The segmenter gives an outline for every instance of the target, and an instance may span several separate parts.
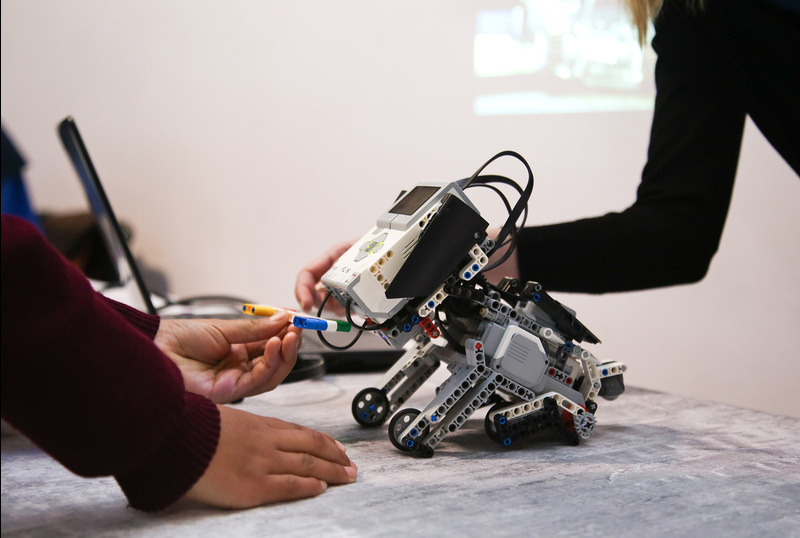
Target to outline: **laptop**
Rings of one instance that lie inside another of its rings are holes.
[[[81,182],[92,213],[109,254],[116,273],[115,281],[110,282],[104,291],[115,289],[114,298],[119,298],[120,301],[149,314],[156,314],[157,310],[129,248],[121,227],[116,217],[75,122],[72,117],[67,117],[58,125],[58,132],[65,149]]]
[[[205,296],[174,300],[154,294],[148,289],[140,269],[129,248],[126,237],[117,219],[74,119],[68,116],[58,126],[58,134],[80,180],[92,213],[116,271],[116,279],[111,282],[95,283],[95,288],[111,298],[150,314],[157,314],[165,318],[208,318],[227,319],[244,317],[241,308],[242,303],[253,301],[235,297]]]

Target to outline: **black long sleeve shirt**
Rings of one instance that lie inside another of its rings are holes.
[[[537,281],[552,291],[599,293],[636,290],[694,282],[703,278],[718,247],[729,207],[739,156],[745,119],[749,115],[767,139],[795,171],[800,172],[800,14],[756,0],[707,0],[705,10],[692,13],[681,0],[667,0],[656,20],[653,47],[658,56],[656,67],[656,95],[647,161],[634,205],[621,212],[560,224],[525,228],[519,235],[519,266],[522,279]],[[563,252],[582,252],[580,265]]]

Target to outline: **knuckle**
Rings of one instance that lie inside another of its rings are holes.
[[[308,471],[313,470],[316,466],[316,459],[312,455],[307,453],[303,453],[301,457],[301,466],[304,470]]]
[[[285,480],[285,490],[287,494],[292,496],[296,494],[300,488],[300,483],[299,478],[293,475],[288,475]]]
[[[311,430],[311,440],[314,446],[321,447],[325,445],[326,440],[326,436],[315,430]]]

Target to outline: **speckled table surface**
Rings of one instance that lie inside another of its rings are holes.
[[[416,459],[396,450],[388,440],[386,428],[363,429],[350,416],[351,399],[361,389],[376,384],[379,374],[347,374],[284,385],[271,393],[246,400],[238,406],[256,414],[273,416],[326,431],[344,443],[360,471],[356,484],[331,488],[318,498],[241,511],[222,511],[183,501],[156,516],[131,510],[112,478],[88,480],[74,476],[22,437],[9,435],[2,438],[2,534],[10,536],[333,536],[543,536],[547,535],[654,536],[800,536],[800,420],[632,388],[612,403],[600,399],[594,435],[574,448],[548,434],[517,441],[511,449],[492,443],[484,433],[482,411],[476,412],[459,431],[443,439],[432,459]],[[434,395],[432,381],[416,394],[408,406],[422,408]]]

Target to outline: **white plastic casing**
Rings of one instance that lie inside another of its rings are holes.
[[[421,183],[403,195],[393,207],[379,218],[376,227],[366,234],[338,259],[336,263],[323,275],[321,282],[342,304],[349,297],[352,301],[353,310],[375,322],[381,323],[392,317],[408,302],[408,298],[386,298],[386,290],[416,245],[424,228],[439,209],[445,196],[451,194],[457,196],[477,212],[475,207],[456,183]]]

